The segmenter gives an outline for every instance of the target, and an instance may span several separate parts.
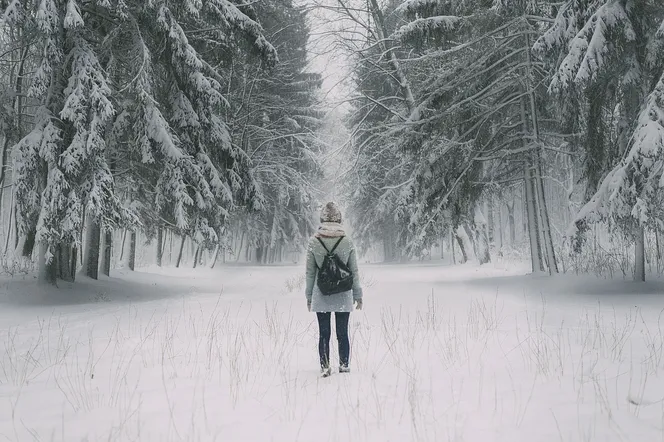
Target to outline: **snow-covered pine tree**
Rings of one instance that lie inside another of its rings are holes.
[[[585,109],[576,117],[585,120],[585,156],[586,200],[592,196],[602,178],[625,151],[632,123],[638,112],[644,93],[652,82],[651,66],[659,63],[650,58],[657,43],[651,30],[661,15],[662,6],[660,2],[649,0],[626,1],[603,0],[570,0],[561,5],[553,25],[535,44],[535,50],[548,56],[556,69],[548,89],[559,99],[561,107]],[[613,115],[618,108],[617,124],[612,127],[606,122],[614,120]]]
[[[664,56],[664,41],[661,28],[664,17],[664,4],[654,0],[619,1],[615,0],[569,0],[561,6],[553,25],[535,44],[536,50],[549,56],[557,69],[549,87],[563,108],[580,107],[585,111],[575,115],[585,133],[585,155],[586,201],[595,199],[601,183],[608,178],[607,173],[617,167],[633,141],[633,130],[646,95],[661,75]],[[585,223],[578,223],[576,248],[581,244]],[[629,228],[629,233],[634,234],[637,244],[642,242],[643,231]],[[637,247],[636,263],[643,263],[643,247]]]
[[[360,248],[363,252],[377,244],[382,244],[382,258],[388,262],[397,261],[407,257],[406,248],[408,215],[410,208],[407,204],[409,192],[410,170],[408,159],[390,132],[392,125],[398,122],[403,122],[415,103],[410,78],[401,60],[405,55],[393,42],[385,38],[393,33],[397,26],[397,15],[393,13],[399,2],[392,1],[382,10],[376,2],[367,2],[363,9],[343,8],[344,2],[339,2],[345,15],[343,19],[361,22],[361,17],[367,16],[364,32],[367,37],[358,48],[352,44],[347,44],[353,51],[352,56],[356,59],[353,74],[353,81],[357,94],[352,101],[352,112],[348,122],[351,135],[351,147],[346,149],[337,179],[349,201],[348,214]]]
[[[132,222],[132,215],[123,209],[113,190],[113,181],[105,157],[104,131],[114,112],[110,99],[111,92],[106,76],[92,47],[88,42],[78,4],[73,0],[65,2],[42,0],[33,16],[23,15],[23,20],[32,20],[43,38],[41,61],[28,93],[41,103],[34,129],[15,146],[14,161],[17,211],[19,226],[23,235],[39,244],[38,260],[41,278],[54,282],[57,277],[73,278],[71,246],[79,242],[83,213],[86,209],[94,220],[112,224]]]
[[[250,10],[226,0],[191,1],[175,4],[172,11],[166,1],[125,1],[112,3],[102,0],[80,4],[75,0],[39,0],[35,9],[17,7],[23,3],[11,1],[2,19],[33,27],[39,34],[39,64],[30,84],[30,96],[41,104],[32,129],[14,148],[18,216],[28,252],[35,237],[42,248],[38,254],[42,277],[72,276],[71,245],[78,245],[84,215],[90,222],[91,244],[96,244],[99,229],[119,224],[134,225],[139,213],[145,226],[155,219],[183,232],[189,232],[214,242],[217,232],[235,203],[234,198],[247,199],[256,194],[247,157],[239,147],[232,145],[222,116],[225,105],[223,79],[216,68],[200,55],[201,49],[210,55],[216,47],[224,48],[226,58],[249,50],[261,55],[269,66],[277,60],[276,52],[263,36],[261,26],[241,10]],[[97,252],[86,253],[87,268],[94,269]],[[114,190],[120,182],[121,193]]]
[[[417,92],[418,102],[405,125],[398,132],[403,146],[409,146],[416,169],[411,185],[413,213],[410,223],[411,237],[414,245],[437,233],[436,222],[446,213],[452,216],[453,226],[475,224],[475,208],[480,198],[484,198],[484,185],[497,186],[523,180],[528,195],[531,245],[534,272],[543,269],[546,261],[551,272],[558,272],[542,178],[542,148],[557,141],[542,136],[540,114],[546,111],[539,82],[543,75],[540,63],[531,58],[529,41],[539,28],[537,14],[545,6],[535,2],[503,4],[499,2],[471,2],[413,1],[404,2],[400,8],[409,22],[400,28],[395,35],[418,52],[418,56],[410,59],[408,68],[422,75],[421,88]]]
[[[243,239],[256,251],[254,258],[260,262],[272,262],[280,260],[285,252],[300,252],[313,230],[311,219],[320,168],[315,156],[321,150],[315,133],[319,127],[322,115],[318,94],[322,76],[308,72],[307,45],[309,36],[304,9],[293,5],[292,1],[266,2],[255,5],[255,12],[265,29],[266,35],[278,50],[280,63],[273,69],[261,71],[258,63],[247,58],[233,63],[233,77],[231,86],[235,93],[231,96],[232,136],[235,143],[244,146],[252,161],[252,169],[261,198],[260,211],[249,205],[235,216],[234,230],[242,230]]]
[[[209,247],[218,243],[221,229],[236,204],[251,200],[257,195],[255,183],[250,173],[248,157],[241,146],[232,144],[224,116],[229,104],[225,96],[228,92],[223,65],[248,50],[261,56],[267,67],[277,61],[276,51],[263,35],[261,26],[232,3],[225,0],[184,2],[172,5],[162,2],[134,2],[116,14],[126,16],[121,29],[114,31],[109,39],[109,68],[120,87],[122,109],[114,123],[112,134],[115,169],[136,171],[120,177],[125,200],[139,212],[148,237],[156,236],[157,231],[166,227]]]
[[[624,158],[606,175],[595,194],[577,215],[574,225],[575,229],[589,222],[608,221],[621,232],[634,235],[636,242],[636,262],[635,279],[639,281],[645,280],[644,247],[643,227],[660,231],[664,230],[664,72],[649,95],[637,121],[637,125],[631,137],[629,148]]]

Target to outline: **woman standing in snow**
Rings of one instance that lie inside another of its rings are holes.
[[[348,333],[349,317],[354,305],[359,311],[362,307],[362,291],[359,278],[356,253],[352,241],[346,236],[342,223],[341,213],[337,205],[333,202],[328,202],[323,208],[320,215],[321,224],[317,232],[309,243],[306,264],[306,295],[308,310],[317,313],[319,329],[319,354],[322,374],[325,378],[331,374],[329,355],[329,346],[331,335],[331,313],[335,314],[336,332],[339,349],[339,373],[345,373],[349,372],[350,345]],[[346,263],[353,275],[353,285],[351,290],[331,295],[324,295],[317,286],[316,281],[318,270],[321,266],[328,251],[332,251],[342,262]]]

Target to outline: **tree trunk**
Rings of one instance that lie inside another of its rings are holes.
[[[186,239],[186,235],[183,235],[181,239],[180,245],[177,257],[176,264],[176,268],[179,268],[181,261],[185,244]]]
[[[43,282],[48,281],[48,267],[47,269],[48,262],[46,258],[47,248],[46,244],[39,243],[37,259],[38,276],[38,280]]]
[[[77,247],[73,246],[70,246],[71,254],[72,257],[69,263],[70,272],[72,283],[75,279],[77,267]]]
[[[532,272],[544,271],[544,264],[542,258],[539,221],[537,206],[537,189],[535,173],[535,168],[531,155],[528,153],[525,165],[525,178],[526,212],[528,232],[530,241]],[[522,126],[524,135],[529,133],[528,121],[526,115],[526,107],[525,100],[522,96],[520,103],[521,110]],[[522,138],[522,144],[525,149],[528,145],[526,138]]]
[[[264,259],[263,252],[264,250],[262,246],[257,246],[256,249],[255,257],[257,265],[258,264],[262,264]]]
[[[171,230],[170,229],[168,233],[169,239],[169,264],[170,266],[173,262],[172,256],[173,248],[173,242],[174,232]]]
[[[238,246],[235,258],[235,262],[238,262],[240,258],[243,247],[245,236],[245,231],[243,230],[241,235],[240,242],[239,246]]]
[[[515,210],[514,209],[515,204],[513,200],[511,203],[507,201],[506,205],[508,214],[508,218],[509,238],[510,246],[514,246],[516,235]]]
[[[635,269],[634,280],[638,282],[645,282],[645,236],[644,227],[640,226],[636,231],[635,240]]]
[[[466,263],[469,259],[469,253],[473,246],[472,245],[471,240],[464,226],[460,226],[455,229],[455,236],[459,245],[462,254],[462,258],[461,263]]]
[[[383,236],[383,262],[391,262],[392,256],[391,248],[390,247],[390,240],[389,242],[388,237],[385,233]]]
[[[122,264],[124,262],[124,258],[126,242],[127,233],[127,229],[126,228],[123,232],[123,233],[121,245],[120,251],[121,249],[121,254],[119,260]]]
[[[491,262],[489,234],[487,226],[487,222],[479,207],[476,207],[475,222],[476,227],[475,232],[476,256],[480,264],[485,264]]]
[[[25,236],[25,240],[23,243],[22,252],[22,256],[27,258],[31,258],[34,249],[36,237],[36,230],[31,229]]]
[[[84,245],[84,232],[85,228],[84,228],[87,224],[88,223],[88,219],[87,215],[84,210],[82,214],[81,225],[80,229],[78,233],[79,235],[78,242],[82,246],[74,250],[76,250],[80,254],[79,258],[80,262],[84,265],[85,263],[83,254],[84,248],[83,243]]]
[[[550,219],[546,202],[544,184],[542,176],[541,159],[538,153],[537,158],[538,165],[535,170],[537,187],[537,197],[540,219],[541,223],[547,261],[549,268],[549,274],[559,273],[555,251],[553,244],[550,223]]]
[[[218,259],[220,248],[219,244],[216,244],[213,252],[211,256],[211,262],[209,266],[210,269],[214,269],[215,266]]]
[[[446,238],[446,236],[444,232],[442,230],[440,236],[439,242],[440,240],[440,256],[441,260],[443,260],[445,256],[444,253],[444,245]]]
[[[0,210],[4,209],[3,199],[4,189],[4,185],[6,174],[6,166],[8,150],[9,138],[8,134],[4,134],[3,139],[0,156],[2,162],[0,166]]]
[[[390,224],[383,234],[384,254],[384,262],[395,262],[399,261],[400,257],[398,251],[397,242],[395,238],[394,227]]]
[[[201,245],[198,245],[196,248],[194,253],[193,266],[194,270],[197,267],[199,259],[199,255],[201,252]]]
[[[56,260],[54,255],[50,254],[48,261],[46,256],[49,251],[48,245],[42,241],[38,246],[37,266],[38,268],[38,277],[39,281],[56,285],[56,269],[55,262]]]
[[[498,239],[499,243],[498,252],[498,256],[501,257],[503,256],[504,240],[503,227],[504,221],[503,223],[502,208],[501,202],[502,200],[502,196],[498,199],[497,210],[497,221]]]
[[[136,245],[137,235],[136,231],[132,230],[129,234],[128,256],[127,257],[127,267],[130,271],[134,271],[135,269]]]
[[[76,273],[77,263],[77,248],[72,246],[73,245],[63,243],[58,245],[56,254],[57,258],[53,267],[56,269],[56,276],[65,281],[74,282]]]
[[[156,254],[156,262],[157,266],[161,267],[162,265],[163,243],[163,228],[159,227],[157,231],[157,236],[156,243],[157,247]]]
[[[452,256],[452,261],[453,265],[456,265],[456,253],[454,243],[454,234],[452,229],[450,229],[449,240],[450,247]]]
[[[463,225],[468,236],[470,243],[471,247],[466,250],[472,250],[473,256],[479,259],[480,253],[478,247],[478,243],[477,239],[479,235],[476,228],[472,227],[467,223]]]
[[[54,262],[54,254],[50,249],[47,243],[43,239],[38,245],[38,276],[40,281],[50,283],[56,285],[56,278]],[[35,245],[36,235],[36,230],[30,229],[25,236],[25,241],[22,248],[22,256],[30,258]],[[47,185],[48,168],[47,164],[41,159],[38,166],[38,188],[41,193]]]
[[[5,243],[4,252],[5,256],[7,254],[10,240],[12,231],[13,222],[13,218],[15,215],[15,206],[14,202],[15,194],[12,186],[12,193],[11,197],[10,204],[9,220],[7,230],[7,235]],[[17,238],[18,236],[18,232],[15,232]]]
[[[100,226],[98,221],[88,217],[84,254],[83,263],[83,271],[85,275],[93,279],[98,280],[101,231]]]
[[[534,170],[538,205],[538,213],[541,219],[541,228],[543,235],[545,250],[550,274],[559,272],[554,249],[553,244],[549,217],[545,194],[544,183],[542,176],[542,155],[541,151],[543,148],[541,143],[535,149],[535,166]],[[531,83],[532,75],[532,62],[530,52],[531,48],[530,39],[530,34],[525,32],[525,44],[527,63],[527,71],[528,91],[532,129],[534,140],[539,143],[539,124],[536,104],[534,94],[534,87]]]
[[[195,256],[197,249],[198,245],[195,243],[194,239],[190,237],[188,241],[188,251],[189,251],[188,255],[189,257],[193,257],[195,261]]]
[[[654,233],[655,233],[656,256],[657,262],[657,272],[660,273],[661,271],[661,252],[660,243],[659,232],[659,228],[656,228]]]
[[[534,188],[533,176],[531,167],[527,163],[526,168],[525,186],[526,192],[526,203],[527,221],[530,244],[532,270],[533,272],[544,271],[544,267],[542,259],[541,246],[537,213],[536,208],[536,192]]]
[[[112,251],[112,244],[113,240],[112,235],[112,231],[109,229],[104,232],[102,239],[102,248],[100,268],[103,275],[110,276],[110,271]]]
[[[519,232],[520,236],[525,237],[529,232],[529,228],[528,224],[529,220],[528,215],[527,192],[527,188],[524,186],[521,190],[521,222],[522,230],[523,231]],[[527,163],[525,167],[530,167]]]
[[[494,209],[493,198],[490,194],[486,199],[484,203],[485,207],[486,219],[486,227],[488,240],[490,246],[496,247]]]

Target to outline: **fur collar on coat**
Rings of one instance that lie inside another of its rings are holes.
[[[343,227],[340,223],[330,222],[322,222],[317,231],[315,236],[319,238],[336,238],[340,237],[345,236],[345,231]]]

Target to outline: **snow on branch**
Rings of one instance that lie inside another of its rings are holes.
[[[69,0],[67,4],[66,12],[64,20],[64,29],[72,29],[84,26],[83,18],[81,17],[79,8],[75,1],[76,0]]]
[[[570,234],[574,233],[578,224],[587,221],[592,222],[608,219],[622,221],[634,220],[640,224],[652,223],[662,209],[664,181],[664,75],[662,75],[654,90],[649,96],[645,106],[638,118],[638,125],[632,136],[630,148],[624,159],[606,177],[593,197],[580,211],[570,229]]]
[[[421,14],[422,11],[427,10],[434,10],[442,5],[439,0],[407,0],[397,7],[396,12],[399,13],[403,13],[410,16],[414,16],[417,14]]]
[[[46,107],[40,107],[37,113],[36,124],[32,131],[19,141],[14,147],[12,153],[15,188],[17,204],[17,214],[18,226],[22,233],[26,231],[28,225],[34,225],[39,214],[41,197],[38,187],[40,160],[40,152],[52,152],[54,148],[58,146],[61,141],[61,131],[52,123],[52,116]]]
[[[617,1],[610,1],[597,9],[569,43],[567,53],[550,84],[550,91],[559,92],[573,83],[584,83],[594,81],[599,73],[605,68],[611,50],[615,50],[614,42],[607,39],[607,33],[619,29],[626,42],[634,41],[636,34],[629,17],[621,3]],[[545,49],[553,45],[557,39],[563,38],[564,34],[559,26],[554,25],[552,34],[546,34],[536,45],[536,49]]]
[[[6,26],[14,25],[22,21],[25,16],[25,12],[20,0],[12,0],[7,7],[4,12],[0,20],[0,31]]]
[[[658,66],[662,64],[662,54],[664,54],[664,20],[663,20],[656,32],[648,38],[648,41],[646,47],[646,62],[648,67],[656,70]]]
[[[244,33],[252,43],[254,47],[265,59],[270,66],[278,62],[278,54],[276,48],[264,37],[262,27],[255,21],[250,18],[245,14],[235,5],[227,0],[207,0],[203,6],[220,20],[233,26]]]
[[[544,53],[557,49],[561,47],[578,32],[577,25],[574,15],[574,11],[571,10],[571,3],[567,2],[560,8],[553,24],[534,44],[533,49],[535,52]]]
[[[419,18],[401,27],[394,35],[395,38],[402,41],[418,41],[447,32],[456,30],[464,21],[463,17],[453,16],[437,16],[426,18]]]

